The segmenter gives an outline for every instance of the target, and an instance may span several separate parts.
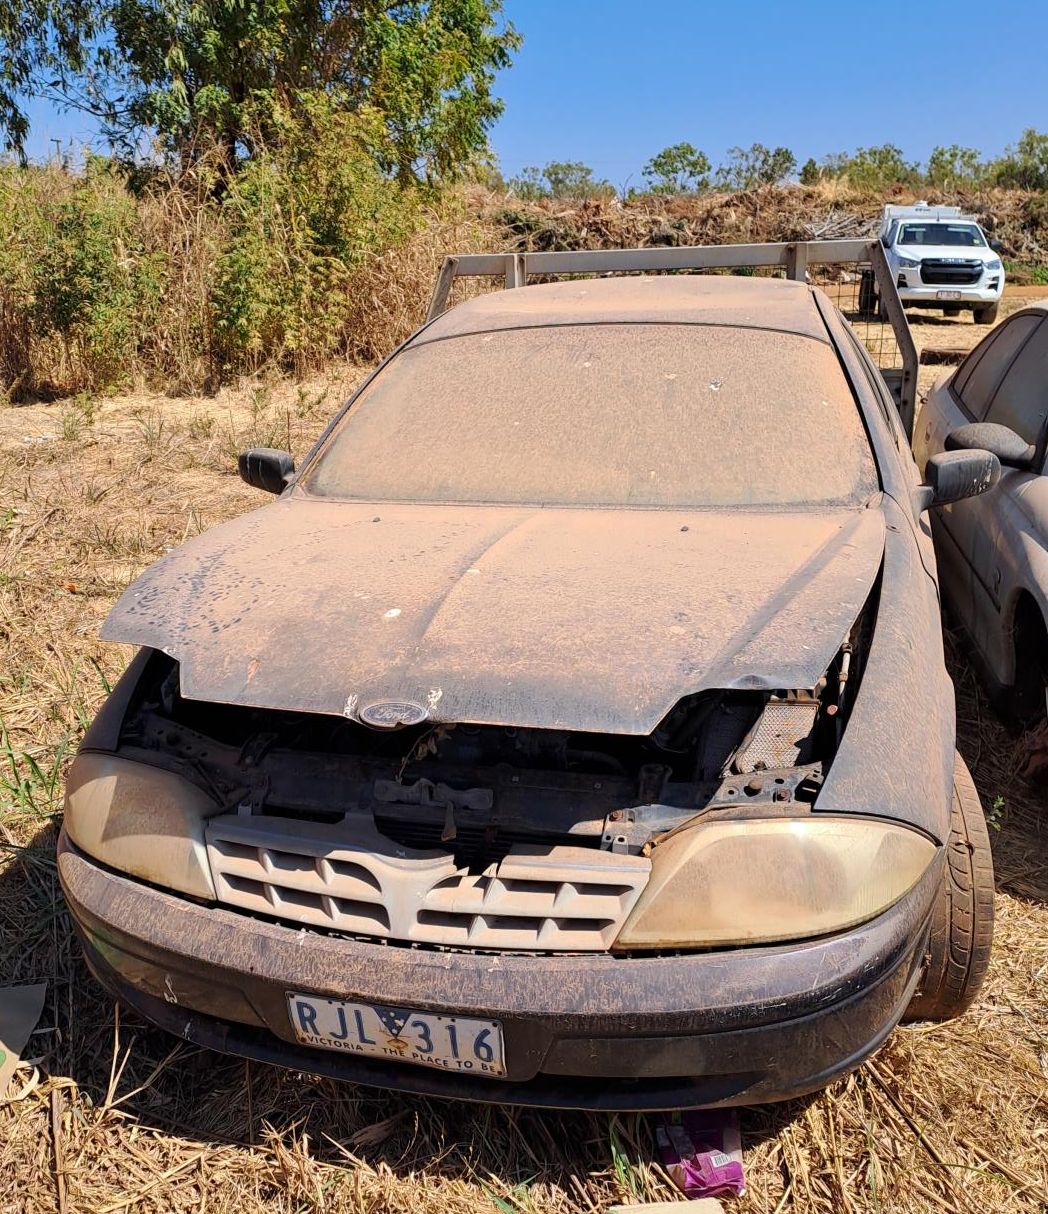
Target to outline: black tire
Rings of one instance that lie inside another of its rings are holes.
[[[999,309],[999,305],[996,303],[983,307],[977,307],[973,309],[973,320],[976,325],[992,325],[997,321]]]
[[[994,875],[988,833],[979,797],[968,769],[959,755],[955,755],[951,827],[947,847],[947,865],[941,891],[933,915],[924,972],[904,1019],[946,1020],[962,1014],[973,1003],[988,970],[993,932],[994,908]]]
[[[959,315],[961,311],[960,306],[948,306],[942,308],[943,315],[946,317],[955,317]]]
[[[864,269],[861,273],[858,297],[858,311],[864,315],[870,314],[875,310],[876,302],[876,295],[873,271]]]

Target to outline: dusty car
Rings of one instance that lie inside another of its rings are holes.
[[[998,485],[978,501],[958,502],[937,513],[933,529],[947,606],[966,632],[995,700],[1007,713],[1028,721],[1045,715],[1048,680],[1048,422],[1048,300],[1021,309],[994,330],[955,368],[941,376],[923,403],[914,431],[914,451],[920,465],[944,450],[992,449],[1005,469]]]
[[[122,595],[102,635],[142,647],[85,738],[70,772],[58,869],[92,971],[116,996],[186,1041],[375,1086],[498,1102],[641,1109],[774,1101],[818,1088],[866,1058],[904,1015],[952,1017],[972,1000],[988,963],[993,880],[979,800],[955,752],[953,693],[944,665],[928,508],[985,489],[1000,472],[995,457],[979,450],[933,456],[922,485],[890,396],[851,330],[818,289],[775,279],[656,275],[534,285],[480,296],[429,322],[371,376],[296,470],[288,453],[257,449],[241,457],[241,475],[280,498],[167,554]]]

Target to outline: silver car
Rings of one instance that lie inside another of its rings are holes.
[[[1000,463],[987,451],[940,454],[920,484],[893,400],[847,323],[817,288],[770,278],[642,276],[532,285],[478,296],[432,319],[373,375],[297,469],[290,453],[257,448],[241,456],[241,475],[279,500],[205,533],[165,557],[123,594],[105,635],[143,647],[86,735],[69,775],[58,871],[94,973],[145,1017],[196,1044],[379,1087],[492,1102],[628,1110],[756,1103],[810,1093],[862,1062],[905,1016],[946,1020],[973,1001],[990,959],[994,880],[985,820],[969,773],[955,753],[954,693],[945,669],[927,511],[994,484]]]
[[[1043,715],[1048,681],[1048,481],[1048,300],[1023,308],[991,332],[960,365],[937,380],[920,409],[914,431],[914,453],[921,469],[935,453],[968,448],[988,449],[997,454],[1004,471],[998,486],[979,498],[955,502],[932,514],[941,585],[947,606],[969,636],[990,690],[1000,705],[1024,721]]]

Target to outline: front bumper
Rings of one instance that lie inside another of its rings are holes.
[[[1003,273],[998,286],[991,288],[980,284],[969,286],[932,285],[898,286],[898,294],[904,305],[911,306],[945,307],[954,306],[991,305],[1000,300],[1003,293]],[[959,292],[960,298],[955,300],[943,299],[937,294],[943,291]],[[915,270],[913,276],[918,277]]]
[[[818,1089],[854,1067],[879,1046],[901,1017],[919,979],[931,910],[941,876],[941,855],[914,889],[879,918],[836,937],[787,945],[660,957],[481,955],[386,946],[298,930],[178,898],[102,868],[63,837],[57,854],[60,879],[91,969],[105,986],[148,1019],[187,1040],[228,1053],[369,1085],[446,1097],[551,1107],[645,1110],[756,1103],[791,1098]],[[501,1019],[504,1028],[507,1078],[477,1078],[306,1047],[295,1041],[288,1018],[285,993],[294,989],[331,997]]]

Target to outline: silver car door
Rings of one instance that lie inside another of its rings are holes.
[[[999,486],[984,496],[980,509],[973,512],[971,561],[976,585],[983,590],[975,599],[985,616],[975,622],[978,646],[988,657],[1001,656],[1001,663],[1007,664],[1009,619],[1001,609],[1012,603],[1018,590],[1027,589],[1043,606],[1048,596],[1048,585],[1044,585],[1044,561],[1040,559],[1048,542],[1048,485],[1042,470],[1048,434],[1048,320],[1043,320],[1015,358],[992,399],[984,420],[1007,426],[1036,448],[1037,454],[1033,469],[1004,468]]]
[[[947,434],[963,425],[983,420],[1000,383],[1015,357],[1040,323],[1042,316],[1026,314],[1014,317],[1000,326],[978,346],[947,380],[937,383],[922,409],[914,444],[918,464],[922,471],[928,457],[944,450]],[[981,499],[970,499],[934,510],[932,525],[943,592],[954,612],[974,635],[974,617],[982,608],[986,593],[975,583],[972,566],[974,539]]]

